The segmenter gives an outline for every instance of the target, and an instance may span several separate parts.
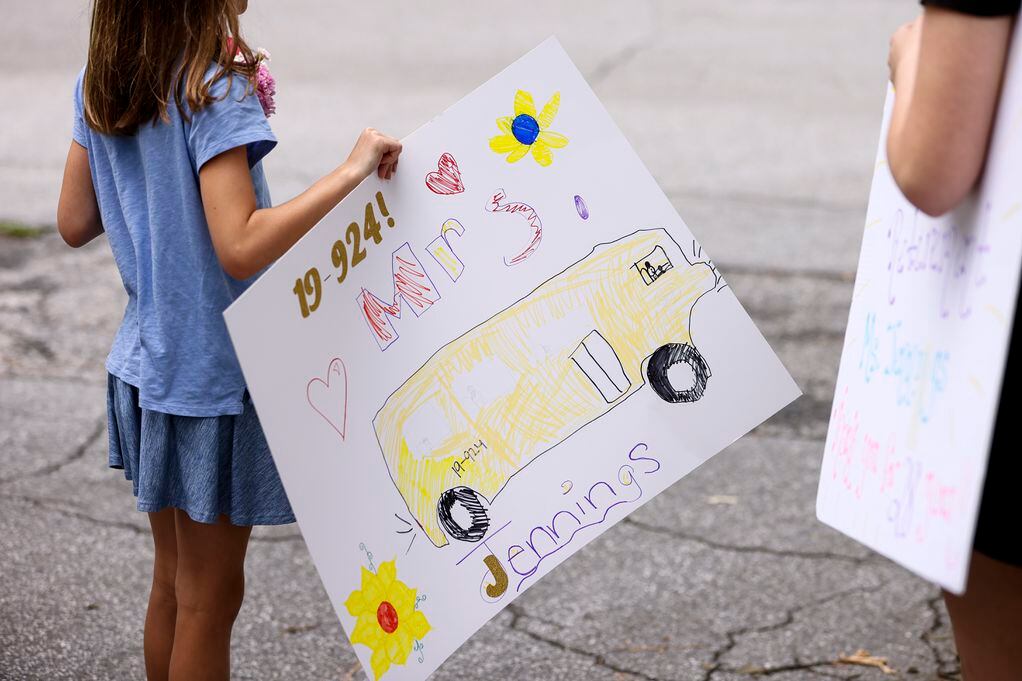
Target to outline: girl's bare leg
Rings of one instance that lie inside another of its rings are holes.
[[[1022,668],[1022,569],[990,558],[975,551],[972,557],[966,594],[960,597],[944,592],[944,599],[952,621],[956,644],[962,664],[963,675],[966,681],[1018,681]]]
[[[171,681],[225,681],[229,679],[231,630],[242,603],[244,592],[244,561],[251,528],[231,525],[226,516],[221,516],[216,524],[206,524],[192,521],[184,511],[175,510],[178,555],[175,588],[177,603],[177,617],[169,676]]]
[[[167,508],[157,512],[152,512],[148,514],[154,540],[155,554],[152,583],[144,629],[144,654],[147,679],[151,681],[167,681],[176,623],[177,606],[175,588],[177,553],[174,508]]]

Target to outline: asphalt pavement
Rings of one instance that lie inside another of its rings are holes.
[[[949,624],[937,589],[815,521],[815,493],[872,171],[885,88],[887,38],[917,8],[910,0],[814,0],[458,3],[444,0],[415,4],[253,0],[243,25],[251,43],[271,51],[279,114],[270,120],[281,143],[265,163],[274,198],[287,199],[344,159],[358,131],[369,124],[399,137],[415,129],[549,35],[557,35],[805,392],[805,396],[600,537],[537,584],[471,638],[435,675],[435,679],[687,679],[721,681],[757,679],[960,679]],[[104,359],[126,302],[105,238],[77,251],[65,247],[52,228],[63,162],[70,139],[71,90],[87,45],[88,8],[81,0],[0,1],[0,432],[0,679],[144,679],[141,633],[153,554],[144,514],[136,512],[128,481],[106,466]],[[238,679],[364,679],[295,526],[255,530],[248,560],[248,596],[234,631],[233,666]],[[837,661],[859,649],[886,661],[895,672]],[[11,225],[40,229],[37,236],[14,238]]]

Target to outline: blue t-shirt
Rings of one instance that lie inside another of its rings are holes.
[[[141,125],[132,137],[101,135],[83,121],[83,69],[75,88],[73,138],[88,150],[90,169],[104,227],[128,297],[126,311],[107,360],[107,371],[138,388],[141,408],[182,416],[215,416],[241,413],[245,383],[221,313],[256,279],[236,280],[224,272],[215,253],[203,209],[198,178],[199,169],[217,154],[245,145],[259,208],[270,207],[270,197],[260,161],[277,143],[257,98],[244,77],[227,78],[218,78],[209,91],[218,100],[183,118],[172,100],[168,110],[169,121]],[[212,66],[206,78],[212,78],[216,70]]]

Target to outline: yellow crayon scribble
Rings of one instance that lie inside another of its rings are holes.
[[[866,223],[864,229],[867,230],[876,225],[879,224],[883,221],[882,218],[876,218]]]
[[[1003,312],[998,308],[991,304],[987,304],[984,309],[985,309],[996,319],[1003,324],[1006,322],[1006,318]]]
[[[969,382],[977,392],[981,396],[985,395],[985,391],[979,379],[973,375],[969,375]]]
[[[434,254],[437,255],[443,260],[444,265],[449,271],[453,272],[457,271],[459,264],[450,254],[447,250],[439,250]]]
[[[869,289],[872,285],[872,278],[863,278],[857,282],[857,284],[853,290],[853,297],[858,296]]]
[[[457,281],[465,269],[464,264],[454,251],[448,238],[448,232],[453,232],[459,236],[464,235],[465,229],[458,220],[452,218],[444,222],[441,228],[439,237],[435,239],[427,246],[427,250],[445,270],[452,281]]]
[[[643,230],[612,243],[598,246],[591,254],[540,285],[532,293],[445,345],[389,397],[373,422],[391,476],[411,513],[436,547],[448,545],[449,519],[437,517],[441,496],[464,487],[490,502],[510,479],[534,459],[607,412],[646,384],[645,361],[666,346],[683,346],[698,357],[690,331],[691,310],[700,296],[716,288],[715,271],[706,263],[691,264],[664,229]],[[484,513],[480,499],[477,519]]]
[[[1000,219],[1003,222],[1005,222],[1012,218],[1019,210],[1022,206],[1019,202],[1015,202],[1003,213]]]

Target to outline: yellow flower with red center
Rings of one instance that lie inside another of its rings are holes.
[[[569,143],[567,136],[548,130],[559,109],[560,93],[556,91],[538,114],[531,94],[523,90],[517,90],[514,102],[514,116],[497,118],[497,125],[502,133],[489,140],[490,149],[499,154],[507,154],[506,159],[509,163],[514,163],[526,156],[530,151],[536,162],[545,167],[551,165],[553,161],[552,149],[563,148]]]
[[[376,575],[363,566],[361,574],[361,589],[352,592],[345,603],[348,612],[357,619],[351,638],[353,644],[363,644],[372,649],[371,666],[377,680],[394,664],[403,665],[413,649],[415,640],[421,640],[430,630],[430,626],[424,614],[415,608],[416,600],[416,591],[397,579],[395,561],[391,560],[380,565]]]

